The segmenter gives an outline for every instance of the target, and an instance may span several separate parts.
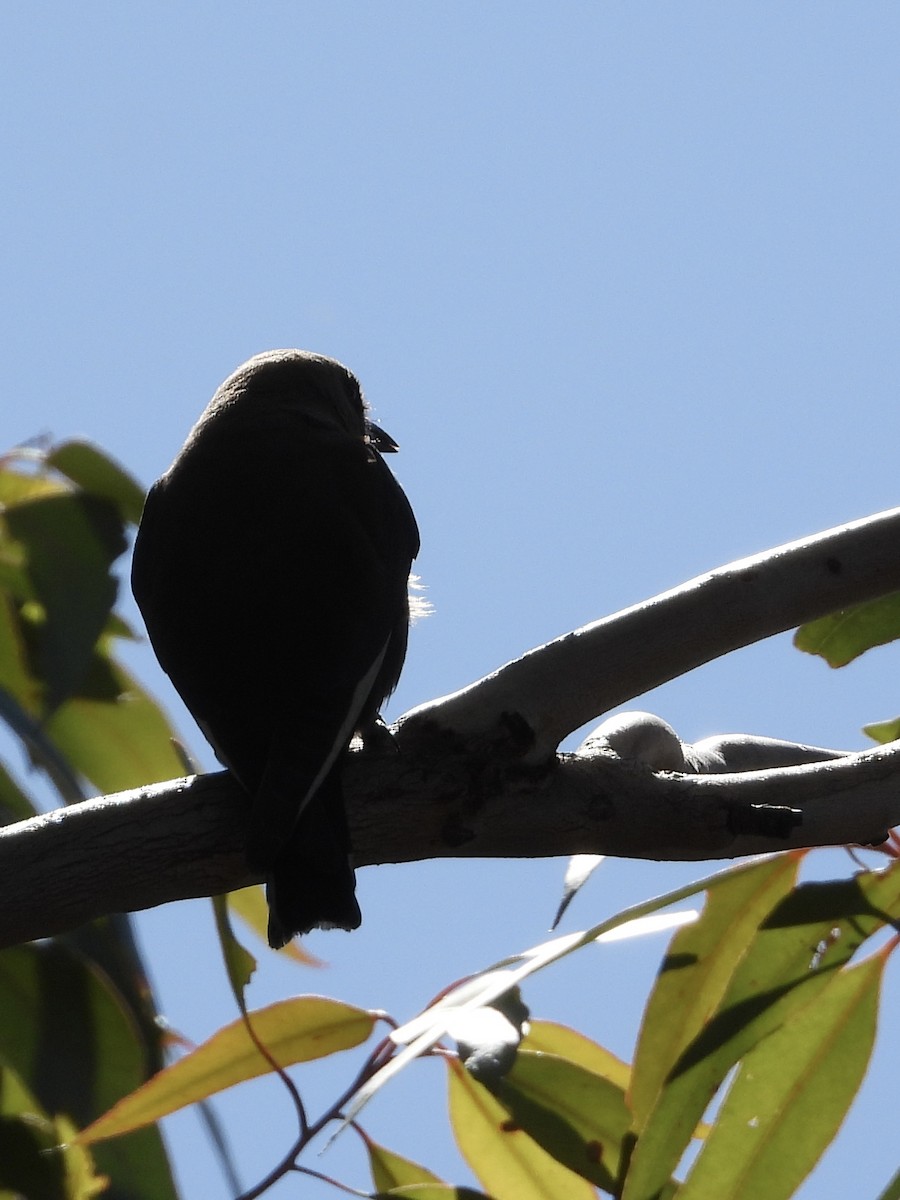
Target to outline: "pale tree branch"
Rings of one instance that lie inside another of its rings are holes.
[[[463,690],[415,709],[405,720],[415,724],[438,719],[442,727],[464,737],[482,737],[493,715],[516,712],[533,739],[528,757],[537,760],[556,749],[563,737],[613,708],[722,655],[846,607],[900,590],[900,507],[723,566],[649,600],[567,634],[527,654]]]
[[[900,745],[854,754],[749,736],[724,737],[686,746],[669,726],[649,714],[625,714],[604,723],[572,754],[557,754],[559,740],[603,711],[723,653],[845,606],[900,589],[900,508],[733,564],[537,649],[463,691],[408,713],[396,726],[396,746],[352,753],[344,776],[355,859],[358,866],[442,857],[541,857],[580,853],[677,860],[722,859],[799,846],[879,842],[900,818]],[[246,799],[224,772],[92,800],[0,830],[0,946],[60,932],[104,913],[145,908],[176,899],[215,894],[254,882],[243,858]]]

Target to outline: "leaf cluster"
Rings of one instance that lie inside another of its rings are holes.
[[[92,791],[107,792],[183,773],[168,723],[157,705],[114,656],[115,641],[133,635],[114,608],[119,588],[113,565],[127,547],[129,531],[139,519],[144,493],[122,468],[89,443],[72,441],[55,446],[17,449],[0,459],[0,714],[18,741],[27,767],[42,773],[58,803],[76,802]],[[66,1200],[102,1194],[145,1200],[174,1200],[176,1190],[157,1129],[144,1130],[90,1153],[73,1143],[74,1132],[154,1073],[165,1062],[166,1038],[127,917],[114,914],[68,936],[4,950],[0,962],[0,1194]],[[39,811],[37,796],[8,767],[0,764],[0,824],[28,818]]]
[[[299,1154],[329,1121],[344,1118],[366,1142],[375,1195],[426,1197],[472,1195],[368,1137],[358,1123],[359,1110],[384,1078],[424,1053],[437,1054],[447,1065],[449,1119],[460,1150],[486,1193],[497,1200],[594,1197],[598,1192],[627,1200],[722,1197],[790,1197],[836,1134],[865,1074],[874,1044],[883,971],[898,939],[879,937],[900,919],[900,869],[894,864],[831,883],[797,881],[807,852],[793,852],[746,863],[620,915],[581,935],[567,935],[489,969],[436,1000],[421,1016],[377,1043],[346,1093],[314,1124],[301,1118],[302,1133],[283,1167],[295,1171]],[[707,899],[698,920],[671,920],[682,926],[669,946],[646,1006],[633,1064],[626,1064],[588,1037],[547,1020],[529,1022],[517,1001],[524,1037],[509,1069],[474,1077],[448,1043],[447,1032],[460,1028],[458,1016],[497,1003],[520,980],[564,956],[600,942],[605,955],[615,953],[608,936],[700,891]],[[124,1099],[78,1136],[79,1145],[91,1145],[140,1128],[185,1105],[267,1071],[257,1045],[261,1041],[281,1068],[357,1048],[374,1034],[382,1015],[318,996],[300,996],[246,1014]]]

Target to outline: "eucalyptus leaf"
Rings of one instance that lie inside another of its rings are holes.
[[[871,648],[891,642],[900,637],[900,593],[893,594],[876,599],[807,623],[800,627],[795,634],[794,643],[797,648],[811,654],[819,655],[832,667],[843,667]]]
[[[88,493],[108,500],[116,505],[125,521],[135,525],[140,521],[144,498],[144,490],[125,469],[95,444],[81,439],[72,439],[62,443],[52,449],[46,459],[47,465],[62,473]]]

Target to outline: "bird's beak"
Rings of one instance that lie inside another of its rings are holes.
[[[381,453],[388,453],[397,452],[399,448],[397,443],[383,430],[372,422],[367,422],[367,440],[369,445],[373,447]]]

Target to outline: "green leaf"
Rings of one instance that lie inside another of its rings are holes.
[[[86,798],[82,786],[82,782],[65,757],[47,735],[44,723],[31,715],[4,689],[0,686],[0,718],[21,741],[31,763],[45,771],[62,799],[67,803],[80,802]]]
[[[46,724],[47,734],[70,763],[101,792],[105,794],[184,776],[183,765],[173,743],[173,730],[159,707],[129,673],[117,663],[102,644],[94,653],[89,670],[77,694],[59,708]]]
[[[210,1039],[158,1074],[102,1116],[78,1136],[84,1144],[101,1141],[141,1127],[183,1107],[243,1081],[264,1075],[272,1070],[251,1039],[242,1018],[217,1031]],[[324,1057],[360,1044],[369,1037],[377,1017],[373,1013],[323,997],[305,996],[279,1002],[249,1014],[255,1033],[281,1067]]]
[[[395,1192],[391,1190],[413,1185],[434,1184],[445,1186],[439,1177],[423,1166],[398,1154],[364,1136],[374,1187],[380,1193]]]
[[[263,887],[258,884],[232,892],[227,895],[228,906],[232,913],[237,914],[268,948],[267,934],[268,908]],[[281,956],[293,959],[298,964],[310,967],[319,967],[323,965],[321,961],[302,947],[295,939],[276,952]]]
[[[63,474],[87,492],[112,502],[118,509],[124,520],[135,525],[139,523],[144,501],[144,490],[128,472],[92,442],[74,439],[59,444],[47,455],[46,463]]]
[[[224,962],[232,991],[236,1002],[242,1014],[247,1014],[245,991],[257,967],[256,960],[235,937],[229,918],[227,899],[221,895],[212,898],[217,931]]]
[[[577,1064],[550,1054],[520,1051],[514,1066],[506,1078],[490,1085],[490,1090],[507,1111],[517,1127],[525,1132],[557,1161],[604,1190],[615,1192],[631,1123],[631,1115],[621,1088]]]
[[[898,1170],[885,1188],[875,1200],[900,1200],[900,1170]]]
[[[19,607],[9,592],[0,590],[0,689],[33,720],[41,715],[44,690],[42,682],[34,672],[26,643],[25,630]]]
[[[14,451],[6,455],[0,457],[0,464],[14,462],[18,459],[31,466],[30,470],[15,469],[8,466],[0,466],[0,508],[7,509],[39,497],[64,494],[69,490],[63,482],[35,472],[34,467],[42,465],[44,455],[31,453],[23,456],[20,452]]]
[[[48,1114],[66,1113],[77,1125],[84,1125],[140,1084],[145,1077],[145,1048],[133,1021],[106,977],[84,959],[51,942],[6,949],[0,955],[0,1061],[11,1067],[21,1079],[27,1080],[38,1102]],[[116,1181],[118,1187],[136,1200],[176,1200],[168,1163],[158,1131],[149,1128],[95,1152],[98,1167]]]
[[[900,635],[900,591],[807,623],[797,630],[794,639],[795,646],[802,651],[820,656],[832,667],[844,666],[869,649],[896,640]]]
[[[4,766],[0,763],[0,825],[30,818],[37,810],[27,793],[21,788]]]
[[[473,1008],[486,1006],[531,975],[550,966],[570,954],[601,941],[610,934],[707,889],[717,887],[730,877],[730,872],[719,872],[627,909],[586,931],[553,938],[490,967],[445,993],[417,1017],[392,1032],[391,1039],[403,1049],[360,1085],[344,1106],[344,1125],[354,1120],[374,1095],[412,1062],[433,1047],[447,1032],[456,1014]],[[675,918],[679,926],[683,926],[683,914]]]
[[[132,918],[126,913],[110,913],[57,936],[53,941],[76,957],[87,960],[112,986],[120,1003],[139,1032],[145,1060],[144,1080],[161,1068],[165,1060],[165,1049],[168,1043],[168,1025],[160,1020],[151,986],[136,945]]]
[[[449,1075],[449,1103],[451,1123],[460,1150],[481,1184],[498,1200],[595,1200],[594,1190],[588,1182],[558,1162],[510,1119],[505,1108],[455,1060],[447,1060]]]
[[[865,1074],[875,1039],[879,991],[886,955],[880,953],[857,965],[838,972],[810,1005],[799,1011],[745,1056],[697,1162],[679,1193],[679,1200],[710,1200],[727,1195],[730,1200],[787,1200],[806,1177],[837,1132]]]
[[[679,932],[672,941],[646,1006],[634,1062],[630,1099],[634,1114],[634,1132],[641,1134],[676,1061],[716,1012],[758,928],[776,902],[789,893],[795,882],[801,855],[787,854],[737,867],[708,894],[707,903],[699,921]],[[679,1151],[666,1175],[670,1173],[691,1136],[709,1097],[694,1111],[686,1111],[680,1124]]]
[[[655,1027],[645,1049],[643,1031],[634,1070],[633,1095],[635,1099],[637,1141],[624,1192],[625,1200],[643,1200],[668,1181],[707,1106],[731,1068],[760,1041],[818,995],[867,938],[891,919],[900,899],[900,871],[891,869],[856,876],[852,880],[805,884],[786,894],[766,915],[753,905],[753,921],[745,923],[738,900],[745,895],[747,879],[735,874],[735,893],[712,894],[701,921],[675,937],[649,1004],[645,1023]],[[687,1038],[671,1042],[662,1027],[666,1024],[675,1029],[685,1026]],[[646,1058],[655,1044],[664,1060],[660,1063]],[[641,1071],[648,1071],[654,1084],[649,1088],[640,1077]],[[648,1111],[647,1104],[659,1082],[662,1086]],[[728,906],[735,912],[731,923],[726,919]]]
[[[64,1118],[50,1119],[11,1068],[0,1066],[0,1197],[33,1197],[42,1200],[90,1200],[106,1188],[105,1178],[96,1174],[90,1152],[85,1148],[67,1144],[75,1128]]]
[[[37,606],[37,600],[32,583],[26,569],[24,548],[9,536],[8,532],[0,514],[0,592],[7,600],[15,602],[13,610],[19,620],[20,608],[31,603]]]
[[[145,1057],[131,1021],[105,979],[85,961],[51,943],[38,943],[4,950],[0,955],[0,994],[4,1019],[0,1024],[0,1057],[24,1079],[28,1079],[40,1102],[49,1112],[66,1111],[82,1125],[138,1084],[143,1078]]]
[[[869,737],[879,744],[886,744],[900,738],[900,717],[891,720],[869,724],[863,727],[863,732]]]
[[[141,636],[134,629],[119,613],[112,611],[104,628],[103,638],[119,638],[135,642],[141,641]]]
[[[58,1115],[53,1118],[54,1132],[54,1146],[51,1152],[62,1156],[65,1174],[66,1194],[69,1200],[90,1200],[94,1197],[111,1192],[115,1196],[117,1188],[107,1174],[98,1174],[89,1148],[77,1145],[73,1140],[77,1130],[73,1123],[64,1115]],[[142,1172],[143,1183],[152,1172],[152,1163],[147,1160],[146,1165],[151,1171]],[[174,1192],[154,1192],[157,1197],[170,1196],[175,1200]],[[138,1199],[141,1195],[140,1190],[130,1190],[130,1195]],[[150,1200],[150,1193],[143,1193]]]
[[[522,1050],[539,1051],[555,1055],[575,1063],[615,1084],[624,1091],[629,1087],[631,1076],[631,1067],[606,1049],[579,1032],[557,1023],[534,1019],[530,1024],[530,1029],[520,1046]]]
[[[40,498],[7,510],[5,519],[12,536],[25,548],[27,572],[43,611],[43,619],[32,626],[36,668],[46,685],[46,706],[51,711],[76,690],[87,671],[95,644],[106,624],[117,593],[117,582],[109,568],[127,546],[119,516],[108,502],[83,494],[65,494]]]

